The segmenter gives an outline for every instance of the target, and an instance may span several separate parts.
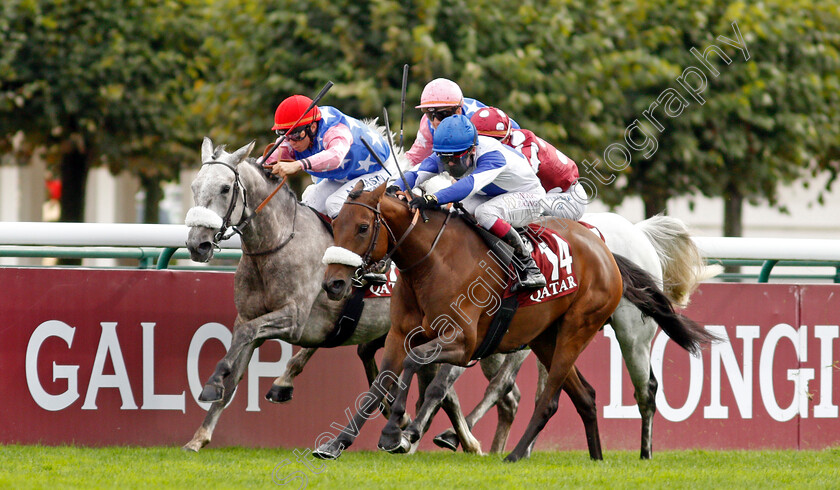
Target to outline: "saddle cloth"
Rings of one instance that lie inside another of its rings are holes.
[[[365,298],[376,298],[391,297],[393,289],[399,275],[399,272],[395,264],[391,262],[391,266],[387,276],[387,282],[384,284],[371,285],[366,291]]]
[[[511,279],[503,297],[517,296],[520,306],[528,306],[554,300],[578,290],[578,282],[574,272],[574,259],[569,243],[554,231],[536,224],[530,224],[524,234],[532,244],[533,250],[531,254],[546,279],[547,285],[540,289],[519,291],[515,293],[510,293],[510,288],[515,280],[515,273],[511,268]]]

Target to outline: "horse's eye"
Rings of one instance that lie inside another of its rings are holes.
[[[369,228],[369,225],[367,224],[362,224],[360,225],[359,226],[358,231],[360,234],[363,233],[367,232]]]
[[[230,185],[223,185],[221,189],[221,193],[223,194],[227,194],[230,191],[231,187]]]

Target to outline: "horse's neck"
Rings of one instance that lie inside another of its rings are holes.
[[[271,199],[260,212],[256,214],[248,225],[242,229],[242,243],[248,251],[253,252],[261,251],[278,244],[290,234],[295,221],[296,208],[298,205],[296,197],[286,184]],[[250,168],[246,170],[241,167],[248,164],[241,164],[240,169],[243,185],[246,190],[248,198],[248,206],[253,212],[275,189],[279,182],[273,183],[256,174],[256,170]]]
[[[429,212],[429,222],[425,223],[420,219],[393,254],[395,262],[402,268],[412,268],[411,272],[418,277],[434,277],[440,274],[448,274],[454,265],[447,260],[441,258],[450,253],[453,246],[457,247],[459,259],[472,262],[480,254],[484,253],[487,248],[474,232],[461,220],[453,217],[448,220],[446,213]],[[392,228],[396,240],[400,240],[409,228],[413,216],[406,213],[404,204],[382,200],[389,204],[382,207],[383,216]],[[442,236],[434,243],[446,221]]]

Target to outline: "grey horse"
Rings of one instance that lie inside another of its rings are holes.
[[[329,300],[320,287],[325,267],[321,261],[324,251],[333,244],[332,235],[312,210],[300,204],[288,185],[284,187],[241,231],[243,254],[235,275],[235,305],[237,312],[230,348],[207,382],[199,398],[203,402],[213,402],[204,420],[184,449],[198,451],[210,442],[214,428],[243,374],[255,349],[267,339],[278,339],[303,347],[289,362],[285,373],[275,380],[266,398],[276,403],[291,400],[293,379],[332,331],[343,303]],[[243,222],[253,209],[275,189],[278,183],[268,177],[249,155],[255,146],[253,142],[231,153],[205,137],[201,150],[202,167],[191,186],[195,205],[187,214],[189,230],[187,246],[194,261],[206,262],[211,259],[220,233]],[[358,345],[369,383],[376,379],[377,371],[373,355],[377,345],[375,341],[387,333],[390,327],[389,298],[372,298],[367,301],[356,331],[341,345]],[[467,451],[480,452],[480,445],[470,432],[462,415],[455,392],[451,390],[435,403],[447,412]],[[506,439],[519,400],[510,389],[497,397],[501,431]],[[502,356],[496,355],[482,363],[489,380],[502,364]],[[427,383],[433,378],[435,371],[429,371],[420,378]],[[422,405],[424,389],[422,384],[418,406]]]

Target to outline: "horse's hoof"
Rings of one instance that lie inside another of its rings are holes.
[[[182,450],[186,452],[193,452],[197,453],[200,449],[200,445],[196,444],[194,441],[190,441],[192,442],[188,443],[182,447]]]
[[[433,439],[433,443],[439,447],[450,450],[456,452],[460,442],[457,435],[453,432],[447,431],[440,434]]]
[[[205,385],[201,393],[198,398],[200,402],[214,402],[221,401],[223,397],[224,392],[224,388],[222,387],[210,385]]]
[[[416,443],[420,439],[420,435],[418,431],[413,427],[409,427],[403,431],[403,437],[409,441],[412,444]]]
[[[383,446],[380,441],[379,449],[393,454],[403,454],[408,453],[411,449],[412,445],[406,437],[400,437],[399,441],[396,445],[391,447]]]
[[[294,390],[293,386],[282,386],[272,385],[272,386],[265,396],[265,399],[273,403],[284,403],[289,401],[292,399],[293,391]]]
[[[333,444],[333,442],[322,444],[322,445],[312,452],[313,456],[319,459],[326,460],[335,460],[339,458],[341,454],[342,450],[341,446],[338,444]]]
[[[520,456],[516,455],[513,451],[504,460],[504,462],[512,463],[516,462],[520,460]]]

